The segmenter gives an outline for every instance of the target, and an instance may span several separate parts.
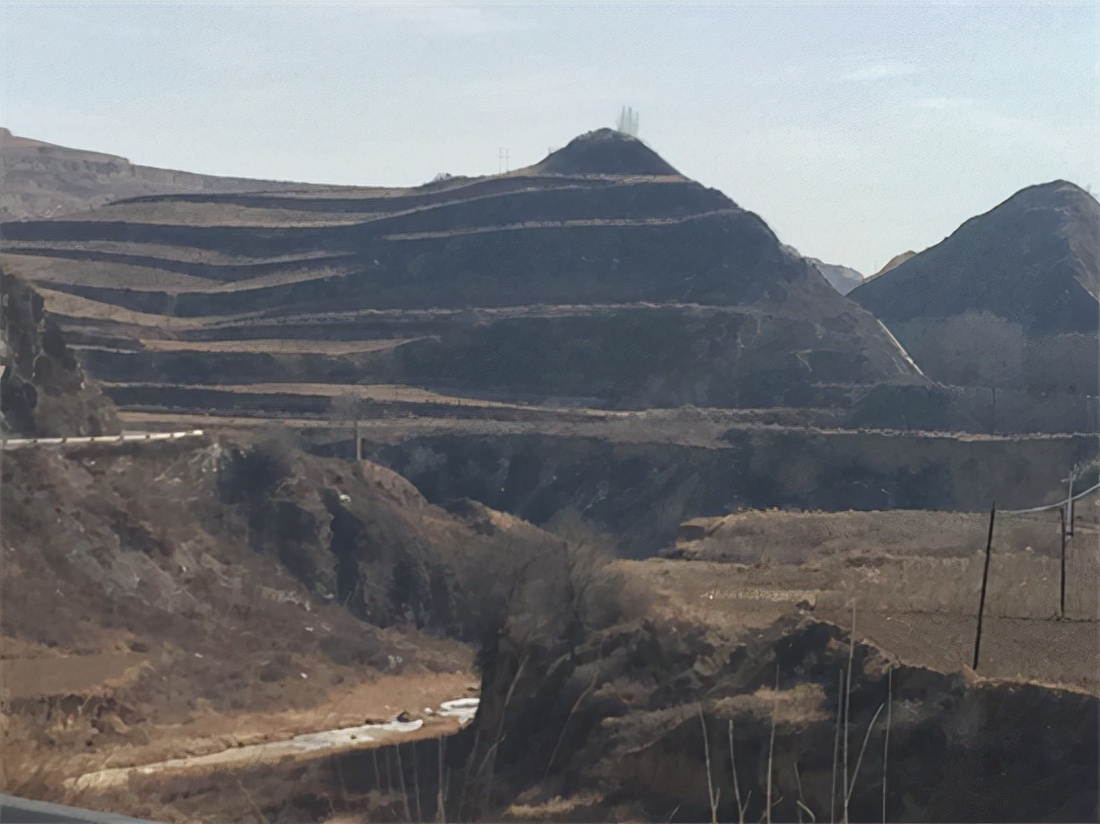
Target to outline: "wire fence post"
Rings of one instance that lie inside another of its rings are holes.
[[[973,669],[976,673],[978,668],[984,609],[986,597],[995,516],[996,506],[994,502],[991,508],[989,529],[984,563],[981,587],[973,661]]]
[[[1065,516],[1066,520],[1066,534],[1072,538],[1074,531],[1074,483],[1076,479],[1076,466],[1074,471],[1070,473],[1069,480],[1069,488],[1067,500]]]
[[[1066,615],[1066,553],[1067,549],[1066,516],[1066,509],[1059,509],[1060,523],[1060,617],[1064,619]]]

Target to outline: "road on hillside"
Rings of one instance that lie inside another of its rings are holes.
[[[119,444],[137,442],[177,440],[204,436],[204,429],[190,430],[164,433],[136,432],[125,432],[119,435],[40,438],[0,438],[0,449],[5,450],[33,447],[82,445],[91,444]]]

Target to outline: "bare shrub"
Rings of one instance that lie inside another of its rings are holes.
[[[300,448],[299,438],[288,429],[280,425],[270,425],[264,427],[255,439],[251,448],[244,453],[241,469],[242,477],[249,487],[270,492],[276,489],[280,482],[294,474],[296,458],[295,454]]]
[[[293,662],[289,654],[285,653],[278,653],[271,659],[266,662],[260,667],[259,674],[260,680],[266,683],[270,683],[285,680],[293,675]]]

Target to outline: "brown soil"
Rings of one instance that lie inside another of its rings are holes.
[[[289,353],[348,354],[358,352],[384,351],[408,342],[413,339],[396,339],[349,341],[277,339],[232,340],[220,341],[194,341],[153,339],[141,341],[143,348],[156,351],[256,352]]]
[[[377,619],[388,628],[370,625],[335,603],[327,603],[295,574],[295,557],[270,554],[242,509],[221,499],[216,482],[224,446],[172,444],[3,454],[2,611],[0,615],[0,691],[4,714],[0,752],[5,792],[135,813],[135,796],[111,801],[66,790],[63,781],[93,770],[159,761],[339,727],[385,721],[404,710],[415,715],[476,688],[470,645],[419,630],[410,619]],[[459,521],[426,505],[407,484],[380,467],[355,468],[335,462],[322,482],[348,498],[341,519],[364,517],[386,553],[416,564],[462,535],[477,540]],[[310,508],[311,467],[298,465],[294,507]],[[313,549],[304,535],[297,562],[335,557],[323,544]],[[456,728],[452,721],[432,720],[422,735],[445,735]],[[218,817],[216,802],[208,800],[205,815]],[[382,583],[386,574],[377,566],[369,579]]]
[[[617,561],[619,568],[653,588],[662,611],[710,624],[736,637],[800,610],[847,627],[856,608],[856,633],[907,664],[951,672],[972,664],[988,514],[898,511],[866,513],[811,513],[745,512],[718,519],[697,519],[685,524],[684,535],[673,551],[688,560]],[[983,676],[1056,684],[1100,695],[1100,555],[1097,551],[1097,506],[1079,502],[1076,532],[1067,549],[1066,616],[1060,617],[1058,512],[1022,516],[1002,513],[994,535],[979,668]]]

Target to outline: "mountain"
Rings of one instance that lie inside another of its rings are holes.
[[[889,271],[918,254],[914,251],[910,250],[894,256],[879,270],[865,280],[870,280],[876,278]]]
[[[574,175],[587,173],[602,174],[608,173],[665,176],[679,176],[679,172],[637,138],[615,130],[604,128],[577,137],[563,148],[553,152],[532,168],[541,172]]]
[[[804,258],[809,262],[824,276],[828,283],[844,296],[863,282],[864,278],[859,272],[849,267],[825,263],[819,259],[810,257]],[[783,248],[793,254],[801,256],[800,252],[792,246],[783,243]]]
[[[1074,184],[1059,180],[1023,189],[987,213],[971,218],[942,242],[884,272],[853,291],[850,297],[882,320],[929,376],[944,382],[1079,397],[1082,404],[1097,393],[1097,338],[1100,308],[1100,203]]]
[[[214,191],[228,192],[261,189],[290,189],[311,188],[304,184],[254,180],[197,174],[137,165],[122,157],[60,146],[16,135],[6,128],[0,128],[0,220],[6,221],[50,217],[85,211],[120,198],[159,193]]]
[[[830,406],[856,386],[926,382],[872,316],[836,293],[812,264],[784,249],[766,223],[719,192],[687,179],[636,138],[606,129],[582,135],[538,164],[500,176],[445,179],[411,189],[338,188],[240,193],[207,192],[130,198],[62,219],[4,224],[6,264],[38,283],[78,345],[92,374],[117,384],[235,385],[262,381],[292,383],[407,383],[465,395],[567,397],[604,405]]]
[[[892,268],[852,294],[854,299],[888,324],[930,317],[947,318],[971,312],[987,312],[1037,333],[1092,333],[1098,329],[1097,299],[1100,294],[1100,204],[1085,191],[1064,180],[1025,188],[987,213],[968,220],[944,241]]]
[[[828,264],[816,258],[807,259],[821,272],[829,283],[843,295],[847,295],[855,288],[863,283],[864,278],[859,272],[849,267],[833,264]]]

